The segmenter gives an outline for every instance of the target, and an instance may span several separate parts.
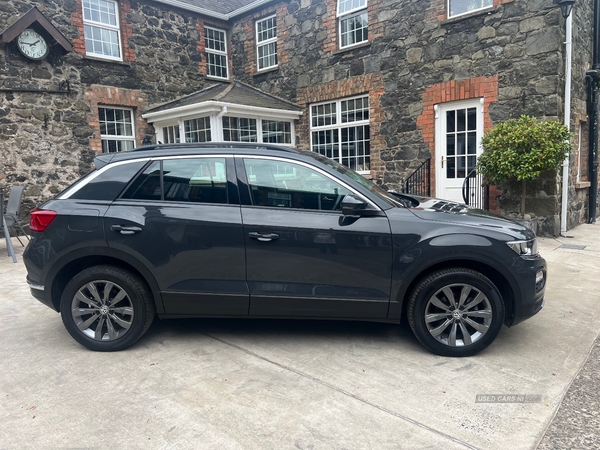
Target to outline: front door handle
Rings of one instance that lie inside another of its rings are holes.
[[[111,225],[111,229],[112,231],[119,232],[124,235],[131,235],[135,233],[143,231],[142,230],[142,228],[135,226]]]
[[[267,234],[263,234],[258,232],[250,232],[249,235],[250,238],[256,239],[262,242],[268,242],[274,240],[276,240],[280,237],[276,234],[272,233]]]

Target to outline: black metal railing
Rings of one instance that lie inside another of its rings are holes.
[[[430,173],[430,165],[431,159],[428,159],[418,167],[405,181],[403,187],[403,193],[424,196],[431,196]]]
[[[467,206],[478,209],[489,210],[489,187],[486,183],[482,174],[477,174],[474,168],[467,176],[463,182],[462,191],[463,200]]]

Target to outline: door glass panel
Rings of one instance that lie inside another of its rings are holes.
[[[465,131],[466,127],[466,120],[465,111],[464,109],[460,109],[456,111],[457,119],[457,125],[456,130],[460,132],[461,131]]]
[[[446,115],[447,125],[447,132],[454,132],[455,130],[455,111],[447,111]]]
[[[464,133],[461,133],[456,135],[457,141],[457,155],[464,155],[466,150],[465,147],[465,137],[466,137]]]
[[[446,174],[447,178],[452,179],[456,177],[455,172],[455,157],[451,157],[447,159],[447,165]]]
[[[465,178],[466,176],[465,169],[465,159],[467,159],[463,156],[456,158],[457,165],[456,172],[456,177],[459,178]]]
[[[469,132],[468,134],[467,153],[475,155],[476,154],[477,146],[477,139],[476,132]]]
[[[341,199],[351,192],[334,180],[314,170],[301,165],[280,161],[257,159],[243,159],[251,192],[253,204],[257,206],[332,211],[341,211]]]
[[[477,123],[476,116],[476,108],[469,108],[467,109],[468,123],[468,129],[469,131],[474,130],[476,130],[477,126],[476,121]]]
[[[450,156],[455,155],[455,135],[453,134],[448,134],[447,137],[447,155]]]

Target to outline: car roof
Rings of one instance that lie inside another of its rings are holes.
[[[278,153],[283,153],[300,155],[307,152],[290,147],[278,145],[257,143],[215,142],[208,143],[186,143],[149,145],[136,148],[132,150],[114,153],[108,153],[97,156],[94,161],[97,169],[109,164],[121,161],[133,159],[179,155],[199,155],[208,153],[225,154],[230,154],[233,152],[240,154],[253,154],[268,155],[272,156]]]

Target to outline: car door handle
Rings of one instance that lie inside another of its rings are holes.
[[[249,235],[250,238],[256,239],[262,242],[266,242],[274,240],[276,240],[280,237],[276,234],[272,233],[268,234],[264,234],[257,232],[250,232]]]
[[[143,231],[142,230],[142,228],[135,226],[111,225],[111,229],[112,231],[119,232],[124,235],[131,235],[135,233]]]

